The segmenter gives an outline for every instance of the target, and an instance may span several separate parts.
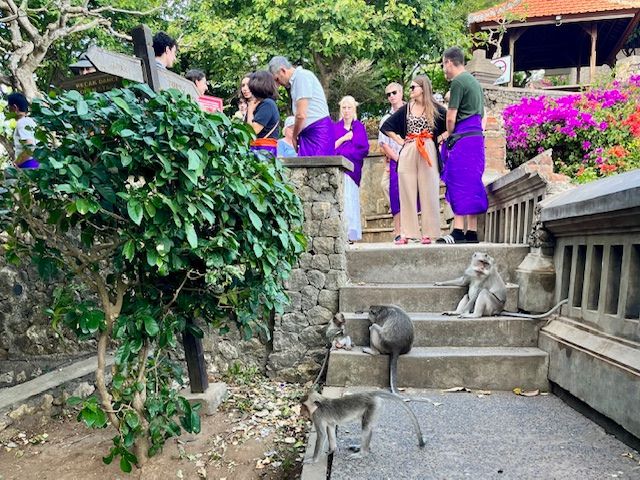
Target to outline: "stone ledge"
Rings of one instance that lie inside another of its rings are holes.
[[[635,436],[640,437],[640,365],[640,344],[606,335],[567,319],[563,318],[552,322],[541,330],[538,346],[549,354],[549,379],[596,410],[614,421]]]
[[[317,168],[338,167],[344,170],[354,171],[353,163],[342,156],[301,156],[299,157],[285,157],[280,159],[283,165],[288,168]]]
[[[95,356],[88,359],[80,361],[66,367],[52,371],[27,382],[11,387],[3,389],[0,393],[0,411],[25,402],[30,399],[63,385],[68,382],[85,376],[94,374],[97,367],[97,357]],[[105,362],[105,367],[111,366],[114,361],[113,355],[107,355]]]
[[[540,216],[543,222],[548,222],[592,216],[626,210],[635,210],[640,209],[640,169],[602,179],[550,198],[544,205]]]

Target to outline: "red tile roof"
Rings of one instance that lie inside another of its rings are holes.
[[[636,0],[510,0],[490,8],[472,13],[468,17],[469,24],[486,22],[496,20],[503,17],[506,12],[530,19],[544,17],[553,17],[557,15],[568,15],[590,13],[607,13],[621,10],[640,9],[640,1]]]

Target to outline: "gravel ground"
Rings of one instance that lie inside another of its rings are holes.
[[[407,396],[428,397],[433,403],[409,403],[418,416],[426,441],[426,448],[419,449],[413,428],[402,407],[394,402],[385,401],[371,444],[371,455],[361,459],[350,459],[347,446],[360,442],[360,426],[355,424],[340,428],[338,436],[339,451],[333,458],[331,480],[434,479],[503,479],[550,480],[554,479],[597,480],[610,478],[640,479],[640,455],[553,395],[522,397],[509,392],[496,392],[482,396],[477,393],[443,393],[439,391],[410,389],[402,393]]]

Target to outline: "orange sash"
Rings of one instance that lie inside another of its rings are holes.
[[[433,135],[428,130],[424,130],[418,134],[411,134],[407,135],[406,140],[415,140],[418,151],[422,158],[424,158],[428,165],[432,167],[433,165],[428,152],[425,145],[425,139],[433,139]]]
[[[272,138],[259,138],[250,142],[251,147],[270,147],[277,148],[277,140]]]

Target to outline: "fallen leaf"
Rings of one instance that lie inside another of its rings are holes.
[[[516,395],[521,395],[522,393],[522,389],[519,387],[517,387],[513,389],[513,393]]]
[[[528,397],[532,397],[537,396],[540,394],[540,390],[538,389],[535,390],[522,392],[522,396]]]
[[[443,393],[452,393],[463,392],[467,393],[472,391],[465,387],[453,387],[451,388],[440,391]]]

